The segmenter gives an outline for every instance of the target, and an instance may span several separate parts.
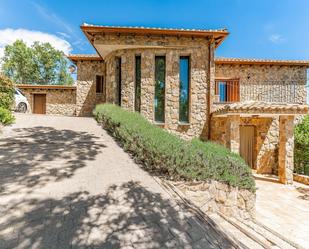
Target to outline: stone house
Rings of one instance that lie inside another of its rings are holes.
[[[69,55],[68,58],[76,65],[77,71],[75,116],[89,115],[96,104],[105,102],[117,104],[128,110],[139,112],[150,121],[159,126],[186,139],[197,137],[206,140],[213,140],[240,154],[257,173],[277,173],[281,182],[286,184],[293,182],[293,148],[294,144],[293,127],[298,116],[308,113],[306,98],[307,69],[309,65],[309,61],[263,60],[224,58],[214,58],[215,50],[229,34],[226,30],[193,30],[100,26],[84,24],[80,27],[97,52],[97,55]]]
[[[76,114],[76,86],[56,85],[18,85],[18,87],[26,97],[29,103],[30,107],[30,112],[37,114],[51,114],[73,116]]]

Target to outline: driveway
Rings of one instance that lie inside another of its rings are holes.
[[[113,140],[92,118],[65,117],[41,115],[22,115],[18,114],[15,125],[6,128],[0,138],[0,248],[58,248],[220,248],[232,248],[229,241],[219,229],[215,229],[200,221],[193,214],[178,205],[164,189],[147,173],[140,168]]]

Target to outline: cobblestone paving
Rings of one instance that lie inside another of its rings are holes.
[[[230,242],[219,229],[215,229],[200,221],[191,213],[178,205],[149,174],[144,171],[130,159],[105,131],[100,128],[92,118],[83,118],[29,115],[17,115],[16,124],[12,127],[6,128],[0,138],[0,248],[36,248],[40,249],[85,248],[95,249],[100,248],[232,248]]]

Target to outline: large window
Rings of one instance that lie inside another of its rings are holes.
[[[155,117],[155,121],[164,123],[165,119],[165,64],[166,64],[165,60],[165,56],[156,56],[155,59],[155,101],[154,105]]]
[[[116,82],[116,102],[120,107],[121,105],[121,93],[122,89],[121,78],[121,57],[116,57],[116,76],[115,74]]]
[[[190,62],[189,57],[185,56],[187,57],[180,57],[180,82],[179,91],[180,89],[179,96],[179,121],[181,122],[188,123],[189,121],[189,103],[190,75]]]
[[[96,75],[96,93],[101,94],[103,93],[104,79],[102,75]]]
[[[135,111],[140,112],[141,100],[141,56],[136,56],[135,59]]]
[[[217,97],[217,101],[222,102],[237,102],[240,100],[239,95],[240,97],[239,90],[239,80],[217,80],[216,83],[215,93]]]

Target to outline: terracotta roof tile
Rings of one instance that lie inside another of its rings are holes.
[[[284,103],[273,103],[258,101],[247,101],[243,102],[239,102],[220,106],[212,113],[221,115],[224,114],[240,114],[240,113],[244,114],[248,113],[249,114],[261,113],[274,114],[304,114],[309,113],[309,106],[307,105],[300,104]]]
[[[74,61],[81,60],[104,60],[97,54],[71,54],[67,55],[67,58],[74,62]]]
[[[226,28],[218,29],[194,29],[176,28],[169,28],[153,27],[135,26],[117,26],[101,25],[97,25],[85,23],[84,23],[80,26],[85,27],[93,27],[104,28],[129,29],[138,29],[149,30],[153,30],[172,31],[188,31],[207,32],[227,32],[227,30]]]
[[[309,60],[282,60],[262,59],[255,59],[235,58],[230,58],[222,57],[219,57],[215,58],[215,63],[220,64],[247,64],[247,65],[251,64],[270,65],[294,65],[305,66],[309,67]]]

